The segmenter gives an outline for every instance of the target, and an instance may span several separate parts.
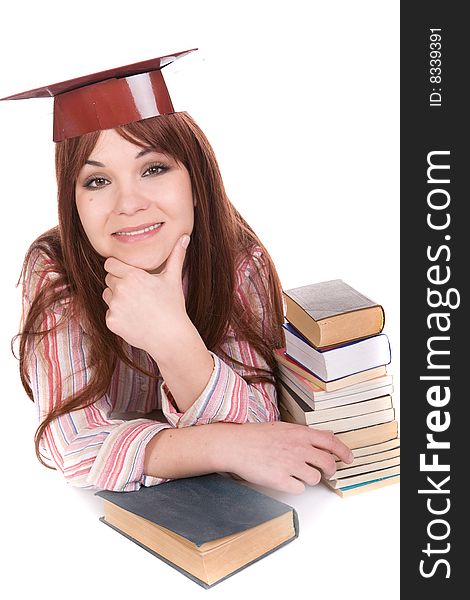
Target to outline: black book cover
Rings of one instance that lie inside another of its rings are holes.
[[[293,512],[293,522],[295,534],[291,539],[259,557],[265,556],[298,536],[298,517],[294,508],[255,490],[239,482],[219,474],[179,479],[155,486],[142,488],[134,492],[126,492],[98,491],[96,495],[124,509],[171,531],[192,542],[197,546],[247,530],[289,512]],[[110,524],[102,517],[100,520],[186,575],[204,587],[212,587]],[[237,572],[255,560],[234,571]]]

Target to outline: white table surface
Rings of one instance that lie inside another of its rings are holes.
[[[255,487],[292,506],[298,511],[301,532],[296,540],[210,589],[205,590],[160,560],[98,521],[102,515],[101,500],[91,491],[74,488],[66,484],[59,473],[43,468],[36,460],[31,442],[34,429],[34,407],[23,401],[17,403],[18,419],[31,422],[14,434],[18,451],[16,461],[6,461],[8,447],[2,448],[2,500],[3,514],[2,543],[5,553],[0,590],[14,590],[8,599],[30,597],[53,600],[110,597],[120,599],[146,594],[150,597],[205,597],[231,599],[258,597],[263,594],[272,599],[291,598],[296,594],[311,598],[333,598],[393,600],[399,597],[399,484],[342,499],[322,485],[307,489],[302,495],[296,496]],[[3,436],[2,445],[8,441],[8,436]]]

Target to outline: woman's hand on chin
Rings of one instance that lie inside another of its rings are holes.
[[[165,343],[166,339],[174,333],[175,329],[183,325],[188,319],[185,306],[185,299],[182,284],[182,272],[186,249],[181,243],[189,237],[186,234],[177,240],[162,272],[157,274],[150,274],[142,269],[131,266],[114,257],[108,258],[103,265],[107,273],[105,280],[106,286],[102,296],[109,308],[106,314],[106,323],[109,329],[121,337],[131,345],[148,351],[157,342]]]

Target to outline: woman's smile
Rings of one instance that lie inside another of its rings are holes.
[[[122,243],[134,243],[147,240],[155,236],[161,229],[164,223],[145,224],[140,226],[123,228],[113,233],[112,236],[118,241]]]

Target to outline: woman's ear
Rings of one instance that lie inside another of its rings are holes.
[[[193,196],[193,206],[195,207],[197,204],[196,198]]]

